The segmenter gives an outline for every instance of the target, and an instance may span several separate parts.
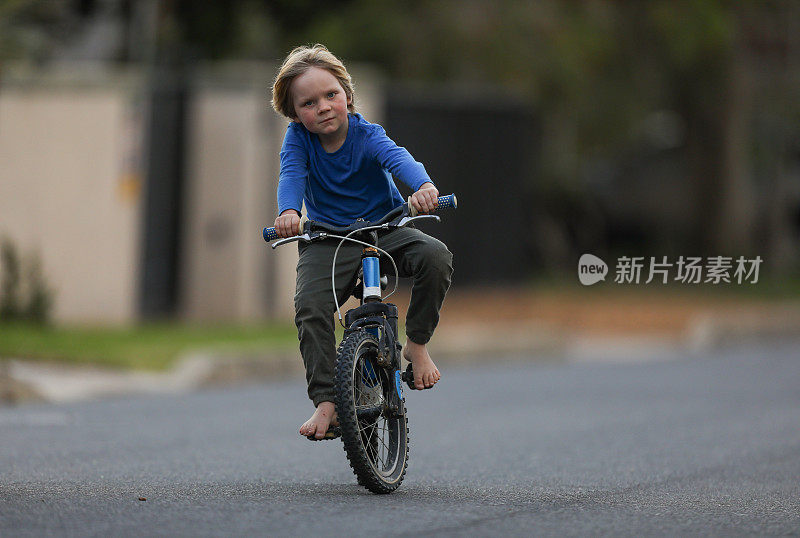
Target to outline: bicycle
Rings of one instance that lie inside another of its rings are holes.
[[[436,215],[417,215],[409,200],[377,221],[369,222],[360,219],[346,227],[336,227],[302,218],[300,235],[281,240],[274,228],[264,228],[262,234],[266,242],[274,241],[272,248],[296,241],[310,242],[331,239],[340,239],[332,260],[331,286],[339,322],[344,326],[344,335],[337,351],[335,371],[335,404],[345,452],[360,485],[375,493],[390,493],[399,487],[405,475],[408,458],[408,425],[402,386],[403,382],[415,390],[412,364],[401,373],[402,345],[398,342],[397,307],[384,301],[397,291],[399,274],[395,260],[378,246],[378,230],[389,230],[406,226],[421,219],[442,220]],[[362,245],[362,263],[353,295],[360,300],[361,305],[346,312],[343,322],[335,285],[336,258],[341,247],[347,241]],[[381,253],[390,260],[395,272],[394,290],[385,297],[380,294],[388,285],[388,276],[380,274],[380,257]],[[456,195],[438,197],[437,209],[457,208]]]

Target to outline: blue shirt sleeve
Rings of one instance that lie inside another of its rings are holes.
[[[280,153],[280,170],[277,194],[278,202],[278,215],[288,209],[293,209],[300,213],[302,208],[303,198],[308,176],[308,154],[300,136],[292,123],[287,129]]]
[[[372,123],[370,135],[366,141],[365,150],[375,157],[378,163],[414,191],[418,190],[422,184],[429,182],[433,183],[422,164],[415,160],[405,148],[399,146],[388,137],[382,126]]]

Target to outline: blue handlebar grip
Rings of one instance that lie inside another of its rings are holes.
[[[451,195],[442,196],[438,198],[438,203],[437,210],[444,209],[457,209],[457,199],[455,194],[449,194]]]
[[[279,239],[279,236],[274,227],[265,227],[263,230],[263,235],[264,241],[269,242]]]

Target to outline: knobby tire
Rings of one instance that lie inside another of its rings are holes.
[[[387,401],[387,391],[394,391],[394,372],[380,367],[375,362],[379,349],[377,340],[365,330],[357,330],[344,338],[337,352],[336,375],[336,407],[346,455],[360,485],[375,493],[390,493],[399,487],[405,475],[408,458],[408,430],[405,406],[401,401],[399,412],[391,416],[385,412],[376,418],[364,410],[377,409]]]

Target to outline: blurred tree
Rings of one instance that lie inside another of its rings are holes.
[[[70,2],[63,0],[0,0],[0,62],[9,59],[28,59],[39,62],[46,61],[61,42],[66,39],[70,32],[74,28],[75,18],[70,8]]]
[[[0,320],[12,320],[17,318],[19,314],[21,301],[20,296],[20,262],[16,247],[10,239],[4,237],[0,243],[0,267],[2,278],[0,281]]]
[[[11,239],[4,237],[0,241],[0,322],[28,321],[39,324],[45,324],[49,322],[53,301],[54,293],[45,280],[42,268],[41,259],[38,254],[31,255],[24,263],[20,258],[16,245]]]
[[[385,0],[353,0],[312,19],[301,18],[281,27],[284,46],[320,40],[346,59],[380,63],[394,78],[409,80],[443,80],[468,84],[499,84],[514,90],[542,112],[545,125],[544,177],[535,178],[545,199],[573,199],[565,204],[588,212],[585,167],[594,157],[613,161],[642,146],[642,126],[659,110],[674,115],[672,133],[655,133],[681,146],[693,185],[685,200],[694,216],[685,246],[699,253],[750,252],[759,244],[759,203],[751,179],[754,117],[778,103],[784,115],[797,111],[795,86],[783,80],[787,72],[798,72],[781,59],[797,40],[798,6],[786,0],[728,2],[723,0],[578,1],[500,2],[419,0],[401,4]],[[772,238],[787,234],[773,230],[789,223],[785,199],[781,211],[774,207],[767,214],[784,216],[767,218],[761,233]],[[762,102],[765,86],[771,86],[771,105]],[[771,153],[775,163],[786,162],[788,155]],[[783,146],[791,129],[784,129]],[[758,87],[756,79],[771,81]]]
[[[506,87],[542,113],[545,145],[541,170],[531,174],[531,194],[545,206],[561,207],[558,219],[579,221],[576,215],[596,215],[589,171],[598,164],[610,170],[633,157],[643,160],[654,142],[679,153],[692,184],[685,201],[692,216],[685,245],[697,253],[750,252],[765,245],[787,266],[792,257],[790,190],[788,168],[798,125],[800,54],[800,6],[792,0],[578,0],[574,1],[458,0],[332,0],[322,5],[312,0],[254,0],[193,2],[189,0],[119,0],[132,32],[122,59],[141,58],[134,50],[139,37],[153,31],[158,57],[184,61],[247,58],[279,61],[297,44],[322,42],[346,60],[376,63],[394,80],[417,82],[447,82],[455,86],[486,85]],[[77,2],[62,0],[0,0],[0,59],[27,55],[42,61],[99,7],[100,0]],[[157,12],[155,18],[141,15],[149,10]],[[644,161],[639,173],[650,174]]]

